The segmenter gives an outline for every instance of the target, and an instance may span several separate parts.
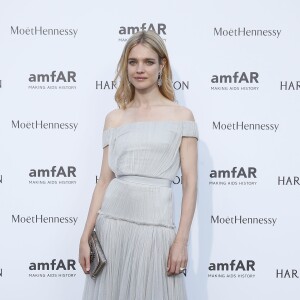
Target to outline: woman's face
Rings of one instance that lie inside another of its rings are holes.
[[[151,49],[141,44],[139,44],[132,48],[129,54],[128,59],[128,63],[127,67],[128,77],[129,80],[136,90],[146,90],[154,88],[158,88],[157,83],[158,78],[158,74],[162,67],[159,63],[159,58],[157,53]]]

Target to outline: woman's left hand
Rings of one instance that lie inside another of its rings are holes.
[[[187,245],[184,243],[179,242],[175,241],[172,245],[170,249],[169,254],[167,265],[167,272],[168,276],[172,275],[176,275],[180,274],[180,268],[185,268],[187,267],[188,257]]]

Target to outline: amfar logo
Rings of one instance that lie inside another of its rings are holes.
[[[211,81],[213,83],[255,83],[253,82],[258,83],[258,79],[259,75],[257,72],[250,72],[248,76],[246,73],[247,72],[242,72],[240,76],[239,73],[240,72],[236,72],[232,75],[213,75]]]
[[[50,270],[54,271],[55,270],[63,270],[65,271],[76,270],[75,266],[76,262],[75,260],[71,259],[67,259],[65,263],[63,259],[61,259],[58,261],[55,259],[52,259],[51,263],[47,262],[33,263],[35,262],[30,263],[29,270],[34,271],[38,271],[45,270],[49,271]]]
[[[233,186],[238,185],[256,185],[257,181],[252,181],[257,178],[256,171],[258,170],[254,167],[249,167],[245,168],[243,167],[237,168],[239,167],[234,167],[230,170],[211,170],[209,177],[211,178],[209,182],[210,185],[229,185]],[[239,179],[239,181],[233,180],[231,179]],[[248,179],[248,180],[244,180],[242,179]],[[214,179],[218,179],[219,180],[214,180]],[[249,181],[250,178],[251,181]]]
[[[39,89],[48,90],[53,90],[60,89],[69,90],[76,89],[76,85],[73,84],[76,83],[76,72],[74,71],[52,71],[51,73],[31,74],[29,76],[28,80],[30,84],[27,89],[35,90]],[[51,85],[48,84],[51,83]]]
[[[65,260],[61,259],[57,260],[53,258],[51,262],[36,262],[38,263],[32,262],[30,263],[29,268],[30,271],[37,271],[39,272],[35,272],[29,273],[29,277],[75,277],[77,273],[73,273],[67,272],[66,274],[66,271],[75,271],[76,269],[75,264],[76,266],[76,261],[73,259],[68,259],[64,261]],[[48,273],[44,273],[43,271],[48,271]]]
[[[0,277],[3,277],[3,270],[4,269],[0,268]]]
[[[258,84],[259,82],[258,78],[259,74],[256,72],[249,72],[249,73],[236,71],[233,75],[213,75],[210,82],[214,84],[214,86],[211,86],[211,90],[258,90],[258,87],[253,86],[249,86],[249,84]],[[241,86],[241,84],[247,84],[247,86]],[[232,84],[236,84],[237,85],[232,85]]]
[[[298,269],[276,269],[276,278],[285,279],[299,279]],[[299,272],[300,274],[300,271]]]
[[[229,263],[210,263],[209,268],[208,266],[209,271],[255,271],[254,265],[255,267],[255,262],[252,260],[248,260],[245,262],[241,261],[243,260],[235,261],[237,260],[233,260]]]
[[[76,82],[76,72],[72,71],[67,71],[65,74],[63,71],[59,71],[57,75],[57,71],[52,71],[52,73],[50,74],[30,74],[29,78],[29,82]]]
[[[300,178],[297,176],[285,177],[287,176],[278,176],[278,182],[277,180],[278,185],[293,185],[297,186],[298,185],[299,187],[300,183]]]
[[[58,166],[54,166],[50,169],[31,169],[29,172],[29,177],[34,178],[54,178],[52,179],[61,178],[76,178],[76,167],[72,166],[68,166],[67,168],[62,167],[64,166],[56,167]],[[72,180],[29,180],[29,184],[76,184],[77,182],[78,181]]]
[[[232,260],[231,262],[227,263],[210,263],[208,269],[211,273],[208,274],[208,277],[230,278],[254,278],[255,274],[252,273],[255,272],[255,262],[252,260],[247,260],[245,261],[241,260],[235,261],[237,260]],[[243,272],[247,272],[248,273],[243,273]]]
[[[211,170],[210,177],[213,178],[253,178],[251,177],[256,178],[256,175],[257,169],[253,167],[250,167],[246,168],[246,170],[242,167],[238,169],[237,167],[233,167],[233,169],[231,170]]]
[[[0,182],[2,185],[3,181],[3,175],[1,173],[0,178]]]
[[[300,81],[281,81],[280,84],[280,90],[300,90]]]
[[[50,169],[36,169],[38,170],[32,169],[30,170],[29,175],[31,177],[61,177],[59,176],[66,177],[76,177],[75,171],[76,173],[76,168],[72,166],[68,166],[66,171],[63,166],[60,166],[57,171],[57,166],[54,166]]]
[[[147,23],[142,23],[142,25],[140,26],[130,26],[126,27],[124,26],[120,26],[119,33],[119,34],[124,35],[129,34],[127,35],[131,35],[139,31],[146,31],[150,30],[154,31],[158,34],[160,35],[161,34],[166,35],[166,24],[162,23],[159,23],[155,25],[152,23],[151,22],[148,26]]]

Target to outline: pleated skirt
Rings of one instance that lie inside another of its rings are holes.
[[[83,294],[83,300],[187,300],[184,274],[168,276],[166,268],[169,250],[176,236],[176,228],[173,222],[173,211],[172,192],[170,187],[161,185],[159,180],[152,182],[148,179],[138,180],[133,176],[124,176],[112,180],[106,190],[102,206],[96,221],[96,231],[107,259],[107,263],[101,273],[94,280],[87,274]]]

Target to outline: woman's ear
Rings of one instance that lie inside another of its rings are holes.
[[[161,65],[160,63],[161,67],[160,71],[162,71],[166,63],[166,58],[163,58],[161,61]]]

